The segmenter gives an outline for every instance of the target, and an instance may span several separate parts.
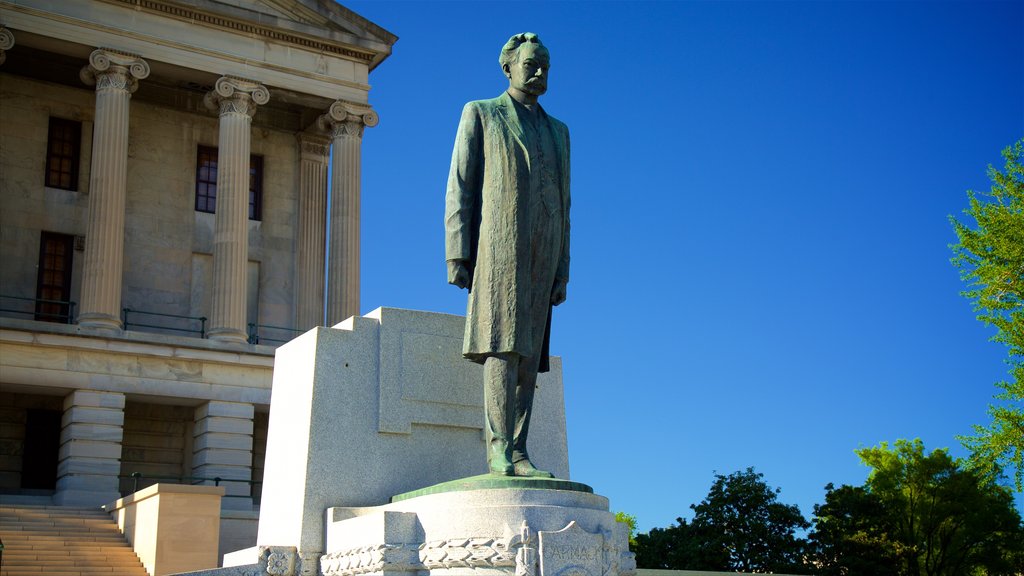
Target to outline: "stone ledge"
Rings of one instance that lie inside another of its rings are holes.
[[[588,493],[593,493],[593,489],[589,486],[581,483],[554,478],[539,478],[503,476],[495,474],[485,474],[449,481],[393,496],[390,502],[397,502],[431,494],[490,489],[561,490]]]
[[[226,489],[222,486],[210,486],[157,483],[102,507],[109,513],[155,496],[170,493],[178,494],[211,495],[224,496]]]

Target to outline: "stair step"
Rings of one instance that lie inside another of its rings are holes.
[[[148,576],[145,569],[109,514],[97,508],[68,508],[53,506],[35,506],[11,504],[0,504],[0,535],[4,543],[3,560],[0,576]]]

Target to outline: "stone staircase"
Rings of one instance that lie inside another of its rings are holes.
[[[97,508],[89,509],[49,506],[36,506],[5,504],[0,506],[0,538],[4,544],[0,576],[148,576],[141,562],[107,513]]]

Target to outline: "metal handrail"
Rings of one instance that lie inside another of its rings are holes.
[[[251,486],[261,484],[263,481],[224,478],[220,477],[175,476],[163,475],[147,475],[140,472],[134,472],[127,475],[118,475],[118,479],[131,478],[133,481],[132,492],[138,492],[139,480],[175,480],[177,484],[182,484],[199,485],[205,482],[214,482],[214,486],[219,486],[221,482],[245,483]],[[234,495],[226,494],[225,497],[250,497],[242,495]]]
[[[21,297],[10,295],[0,295],[0,299],[7,299],[33,302],[38,308],[38,304],[55,304],[63,306],[68,306],[68,314],[41,313],[35,310],[29,311],[20,310],[12,308],[0,308],[0,312],[30,315],[36,317],[51,317],[61,319],[67,324],[74,324],[74,311],[77,303],[73,301],[54,300],[46,299]]]
[[[252,323],[248,323],[248,342],[251,344],[259,344],[261,339],[259,333],[259,329],[279,330],[296,334],[300,334],[304,331],[298,329],[268,325],[263,325]],[[283,343],[288,342],[291,338],[284,340],[265,337],[261,340],[272,342]]]
[[[128,330],[129,326],[166,330],[189,333],[191,334],[198,333],[201,338],[206,338],[206,334],[205,327],[207,319],[205,316],[196,317],[147,311],[128,308],[122,308],[122,320],[124,330]],[[199,330],[187,328],[180,328],[134,322],[129,323],[128,318],[128,314],[139,314],[171,318],[190,320],[197,320],[201,323]]]

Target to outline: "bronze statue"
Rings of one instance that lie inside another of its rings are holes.
[[[534,468],[527,453],[527,438],[538,371],[547,371],[551,308],[565,301],[569,270],[570,190],[569,137],[567,126],[546,113],[536,100],[547,91],[549,53],[534,33],[515,34],[503,47],[498,61],[510,84],[507,91],[495,99],[469,102],[464,108],[457,133],[447,188],[445,221],[448,282],[469,291],[463,356],[484,366],[489,470],[493,473],[510,476],[553,477],[550,473]]]

